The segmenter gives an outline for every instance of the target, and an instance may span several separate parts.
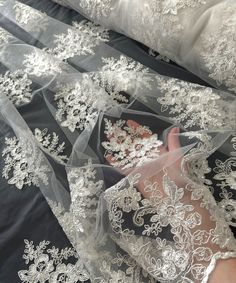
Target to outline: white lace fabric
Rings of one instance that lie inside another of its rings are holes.
[[[0,61],[10,70],[0,77],[0,106],[1,120],[7,123],[15,134],[4,133],[4,128],[0,129],[5,139],[2,155],[4,166],[2,174],[12,189],[24,190],[33,185],[42,191],[56,217],[74,248],[60,251],[54,247],[49,248],[50,243],[44,240],[36,246],[30,241],[25,240],[26,248],[23,256],[27,267],[19,272],[19,279],[25,283],[40,282],[47,283],[60,281],[75,283],[79,280],[86,281],[89,276],[92,283],[153,283],[157,281],[164,283],[206,283],[215,266],[217,260],[236,257],[236,242],[228,225],[235,226],[236,213],[234,195],[236,181],[235,140],[235,97],[230,94],[178,80],[160,76],[137,62],[106,46],[108,34],[105,29],[87,22],[75,23],[71,26],[55,22],[50,17],[15,1],[13,20],[31,35],[38,35],[46,47],[41,50],[25,44],[17,46],[9,44],[5,33],[3,33],[5,47],[0,50]],[[182,29],[177,17],[188,11],[192,14],[198,9],[204,9],[208,1],[142,2],[141,6],[136,5],[131,17],[133,28],[140,27],[144,36],[144,27],[161,15],[161,27],[169,28],[174,25],[178,31],[174,30],[162,36],[178,42]],[[24,136],[26,125],[14,108],[30,103],[33,97],[41,94],[56,124],[62,130],[73,148],[70,157],[65,152],[65,143],[58,133],[44,128],[33,129],[35,138],[27,132],[25,142]],[[89,11],[91,17],[110,20],[116,9],[122,1],[88,1],[80,1],[80,6]],[[70,192],[58,181],[46,158],[50,156],[66,169]],[[169,131],[170,124],[177,124],[183,132],[176,134],[181,143],[173,152],[165,142],[164,133]],[[212,173],[220,190],[221,199],[218,204],[212,196],[214,184],[205,175]],[[225,153],[228,158],[216,159],[212,169],[206,160],[218,149]],[[149,29],[145,36],[155,41],[152,47],[165,48],[153,35],[154,31]],[[154,17],[139,19],[140,25],[134,24],[142,8],[144,13],[152,11]],[[78,67],[89,65],[86,75],[69,66],[69,61]],[[154,112],[143,112],[135,105],[136,99]],[[67,263],[68,256],[77,258],[75,264]],[[35,81],[41,88],[33,93],[32,85]],[[53,30],[58,23],[58,34]],[[69,5],[73,2],[68,0],[64,4]],[[134,5],[131,0],[127,7]],[[49,35],[52,40],[47,42]]]
[[[235,92],[235,58],[234,54],[235,32],[235,2],[231,0],[159,0],[132,0],[128,2],[124,0],[115,1],[107,0],[90,1],[86,0],[78,2],[74,0],[67,0],[67,4],[72,8],[84,14],[94,20],[101,23],[105,26],[127,35],[145,44],[162,55],[167,57],[188,69],[215,86]]]

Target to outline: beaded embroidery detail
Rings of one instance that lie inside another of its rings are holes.
[[[100,43],[108,41],[109,38],[108,31],[101,27],[92,23],[92,22],[83,21],[79,23],[73,21],[73,27],[69,28],[66,34],[55,35],[55,41],[54,39],[55,48],[45,50],[49,53],[52,54],[58,58],[64,60],[71,58],[77,55],[78,56],[85,55],[94,54],[94,50]]]
[[[42,241],[36,247],[32,241],[24,240],[25,244],[25,248],[23,258],[25,262],[29,266],[27,270],[21,270],[17,273],[20,279],[23,283],[31,283],[35,282],[46,283],[56,283],[60,282],[69,283],[76,283],[79,281],[83,282],[89,280],[89,276],[82,263],[78,258],[78,254],[76,252],[73,248],[65,248],[60,250],[54,246],[50,247],[49,246],[51,243],[48,241]],[[71,259],[77,261],[74,263],[66,263]]]
[[[236,62],[235,53],[232,51],[235,49],[236,33],[236,20],[235,22],[236,15],[235,8],[225,4],[226,8],[222,12],[222,17],[219,24],[215,28],[213,32],[201,35],[203,42],[201,46],[205,48],[200,47],[199,51],[200,55],[203,59],[208,72],[210,77],[216,81],[219,86],[224,85],[232,91],[236,92]]]
[[[35,147],[26,139],[18,139],[15,137],[12,138],[6,138],[5,141],[6,146],[2,153],[4,160],[5,165],[2,173],[3,177],[8,180],[8,184],[15,185],[18,189],[22,189],[25,185],[29,186],[34,185],[38,187],[42,181],[46,186],[48,183],[48,179],[47,174],[50,170],[47,165],[43,164],[43,156],[41,152]]]
[[[46,30],[48,23],[46,16],[46,14],[40,12],[28,6],[18,2],[14,5],[15,17],[17,22],[21,27],[26,28],[27,26],[27,31],[36,32],[40,32]]]
[[[61,127],[67,127],[73,133],[76,129],[83,130],[88,126],[96,121],[98,115],[98,111],[99,107],[102,107],[104,101],[103,96],[103,92],[97,88],[94,87],[90,79],[85,77],[81,82],[77,82],[73,84],[68,84],[59,88],[59,90],[54,98],[57,103],[57,109],[56,116],[57,120],[61,122]]]
[[[103,181],[100,180],[96,181],[96,177],[97,173],[92,164],[90,159],[87,166],[79,168],[72,169],[68,174],[68,179],[70,187],[72,203],[71,208],[72,214],[73,212],[75,224],[77,231],[81,232],[85,232],[84,222],[89,223],[89,227],[87,224],[85,229],[89,229],[93,230],[96,222],[96,205],[98,201],[98,197],[103,187]]]
[[[37,128],[34,130],[34,134],[36,138],[43,150],[44,150],[61,163],[64,164],[68,161],[68,157],[67,156],[63,154],[65,147],[65,142],[59,143],[59,137],[54,131],[52,134],[48,133],[48,129],[41,130]]]
[[[144,191],[149,192],[149,198],[142,199],[139,191],[137,191],[141,174],[137,174],[128,176],[110,189],[106,191],[105,196],[109,214],[109,218],[113,232],[112,237],[120,247],[124,250],[145,270],[154,278],[161,282],[176,282],[180,283],[185,282],[206,282],[209,275],[209,271],[206,266],[211,266],[216,258],[227,258],[235,256],[236,247],[234,238],[229,228],[218,209],[211,194],[205,187],[192,184],[185,186],[178,186],[165,174],[162,183],[147,181],[144,185]],[[213,223],[209,228],[205,229],[202,213],[203,206],[207,213],[211,215]],[[133,227],[126,218],[127,212],[131,213]],[[166,231],[170,236],[170,240],[166,239]],[[134,227],[138,227],[138,233],[134,229]]]
[[[41,77],[54,76],[57,74],[62,72],[61,66],[61,62],[51,57],[47,54],[44,54],[44,53],[37,50],[34,50],[34,52],[25,55],[25,60],[24,58],[23,64],[25,68],[24,70],[27,74],[36,76],[37,77]]]
[[[163,15],[168,14],[177,15],[179,10],[184,9],[190,8],[194,8],[200,5],[202,5],[206,4],[206,0],[166,0],[162,1],[162,0],[160,1],[156,1],[156,11],[161,12]]]
[[[9,33],[9,32],[4,29],[0,27],[0,45],[8,44],[12,38],[13,39],[14,39],[13,35]]]
[[[161,107],[162,112],[168,111],[169,113],[173,115],[173,119],[178,123],[184,124],[185,128],[190,128],[196,126],[200,127],[202,129],[207,129],[227,127],[234,127],[235,123],[235,115],[233,115],[228,104],[222,100],[219,94],[212,89],[203,87],[182,81],[175,79],[164,80],[163,78],[157,76],[157,81],[161,91],[164,95],[156,100],[161,104],[162,108]]]
[[[98,19],[102,17],[108,17],[112,10],[112,5],[114,2],[114,0],[81,0],[79,4],[85,13],[91,17],[92,18]]]
[[[138,63],[127,57],[121,55],[119,59],[111,58],[102,58],[104,65],[99,71],[91,75],[94,82],[105,90],[113,100],[122,103],[127,103],[128,101],[127,97],[122,92],[127,92],[135,90],[140,90],[151,89],[151,85],[152,79],[150,76],[148,68],[145,68],[142,64]]]
[[[112,155],[111,165],[115,167],[120,167],[124,169],[131,168],[135,166],[140,166],[147,162],[155,159],[159,157],[159,147],[163,144],[158,138],[157,134],[153,134],[148,127],[139,125],[137,127],[133,125],[128,121],[120,120],[113,124],[110,120],[104,118],[105,124],[105,129],[104,133],[106,134],[108,141],[102,142],[102,145],[106,151],[105,153],[105,157]]]
[[[30,89],[32,82],[28,77],[26,73],[25,75],[22,71],[19,70],[14,72],[7,71],[4,75],[0,75],[0,91],[9,98],[10,101],[16,106],[20,106],[26,104],[30,102],[32,97],[31,88]]]

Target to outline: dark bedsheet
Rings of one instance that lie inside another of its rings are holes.
[[[66,247],[70,247],[70,243],[50,209],[40,190],[35,187],[20,190],[8,184],[6,180],[0,176],[0,277],[0,283],[18,283],[22,282],[18,276],[18,271],[27,269],[23,258],[22,257],[25,247],[24,239],[31,241],[36,245],[45,240],[50,241],[52,246],[61,249]],[[207,84],[191,73],[173,63],[164,62],[148,54],[148,48],[122,35],[111,31],[111,39],[108,44],[161,74],[204,85]],[[31,129],[38,128],[47,128],[51,131],[60,132],[60,136],[64,136],[61,130],[48,111],[44,99],[40,96],[36,96],[29,105],[21,107],[18,110]],[[75,20],[80,20],[82,16],[73,11],[47,0],[25,0],[20,2],[22,2],[47,13],[49,15],[63,22],[70,23]],[[5,20],[1,25],[20,37],[26,42],[38,46],[39,43],[13,24]],[[58,170],[58,178],[66,184],[66,179],[64,170],[62,166],[54,164]],[[0,136],[0,147],[2,148],[4,141]],[[40,115],[44,116],[43,123],[40,118]],[[1,158],[0,167],[4,166]],[[70,152],[69,145],[65,150]]]

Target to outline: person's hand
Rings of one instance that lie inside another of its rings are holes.
[[[179,128],[175,127],[170,130],[167,137],[167,146],[162,145],[158,147],[157,158],[140,167],[140,168],[135,167],[130,169],[124,169],[121,167],[116,168],[122,173],[127,176],[135,170],[137,173],[141,173],[142,179],[137,186],[137,188],[142,194],[146,198],[150,198],[150,194],[153,192],[149,192],[145,189],[148,182],[157,184],[158,189],[163,191],[162,183],[164,174],[168,175],[170,179],[176,183],[176,185],[181,186],[185,185],[185,181],[181,173],[181,147],[178,135],[179,135]],[[128,120],[127,125],[137,130],[141,125],[132,120]],[[143,140],[147,139],[152,135],[149,130],[141,133],[138,137],[143,139]],[[110,165],[114,164],[114,158],[112,154],[105,155],[107,161]],[[107,136],[107,138],[109,141],[112,137]],[[127,150],[127,156],[129,156],[129,152]],[[147,176],[147,178],[143,178],[143,176]]]

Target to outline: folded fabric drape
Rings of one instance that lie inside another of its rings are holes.
[[[2,177],[8,186],[7,190],[21,191],[30,190],[32,185],[40,190],[73,247],[63,249],[49,248],[50,243],[46,238],[38,245],[25,238],[24,269],[18,270],[19,282],[61,282],[74,283],[89,280],[96,283],[131,282],[207,283],[219,259],[236,258],[236,243],[234,234],[236,225],[235,174],[235,146],[236,104],[234,94],[161,75],[155,71],[132,59],[122,52],[109,45],[110,32],[99,25],[84,20],[67,24],[18,1],[0,1],[1,24],[7,20],[20,29],[21,33],[12,31],[2,24],[0,36],[1,48],[0,54],[1,72],[0,80],[1,162]],[[123,12],[132,8],[132,1],[123,6],[121,2],[85,2],[59,1],[74,8],[81,7],[89,17],[102,22],[111,24],[116,15],[121,15],[122,22],[128,31],[132,21],[125,21]],[[162,14],[174,19],[184,12],[185,5],[183,1],[172,8],[162,5]],[[43,101],[43,109],[38,107],[32,114],[36,118],[21,117],[20,113],[35,101]],[[209,4],[200,1],[186,6],[193,13]],[[149,9],[148,5],[142,7],[141,2],[133,8],[131,18],[141,9]],[[26,36],[34,39],[34,45],[25,40]],[[144,30],[142,20],[137,27]],[[51,125],[52,131],[41,126]],[[72,263],[66,261],[72,257],[76,260]]]
[[[110,0],[79,0],[63,0],[62,2],[67,5],[108,28],[118,31],[131,37],[143,43],[186,68],[208,82],[212,85],[235,93],[236,89],[235,64],[236,60],[235,56],[236,12],[236,5],[234,0],[182,0],[178,1],[162,0],[133,0],[129,1],[123,0],[116,1]]]

